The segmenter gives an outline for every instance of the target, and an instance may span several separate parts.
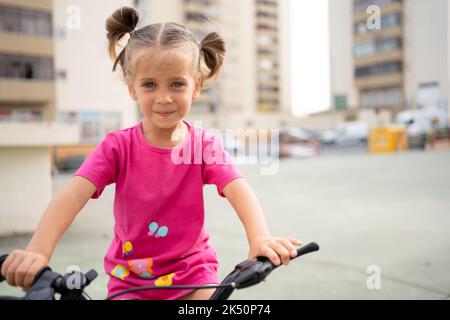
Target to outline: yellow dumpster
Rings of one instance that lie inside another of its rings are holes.
[[[402,127],[394,126],[390,126],[388,127],[383,127],[374,129],[370,132],[369,139],[369,153],[391,153],[408,149],[408,141],[406,128]]]

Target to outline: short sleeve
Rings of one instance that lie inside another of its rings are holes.
[[[120,158],[119,146],[116,138],[113,133],[108,133],[83,162],[80,168],[75,172],[74,176],[81,176],[91,181],[95,185],[97,190],[91,197],[93,199],[99,198],[106,186],[117,181],[116,180],[118,175]]]
[[[205,137],[203,142],[204,146],[203,153],[202,172],[203,184],[213,184],[217,186],[217,189],[220,196],[225,197],[223,193],[223,188],[233,180],[243,177],[234,164],[231,156],[224,147],[219,135],[215,134],[213,135],[209,135]]]

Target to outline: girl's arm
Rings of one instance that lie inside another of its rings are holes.
[[[295,257],[296,253],[296,249],[294,245],[302,245],[302,242],[294,238],[277,238],[272,236],[267,226],[262,209],[252,189],[244,178],[239,178],[232,181],[223,188],[223,192],[226,197],[235,210],[244,226],[249,244],[249,260],[258,256],[265,256],[271,260],[273,264],[280,265],[280,256],[282,264],[288,264],[291,257]]]
[[[73,221],[76,216],[86,204],[96,190],[95,185],[85,178],[78,176],[74,176],[71,181],[56,194],[44,212],[40,220],[36,230],[26,249],[26,250],[43,254],[49,261],[59,239]]]
[[[95,185],[88,180],[79,176],[74,176],[66,186],[55,195],[44,212],[34,233],[28,245],[25,250],[13,250],[3,264],[1,274],[5,276],[8,283],[13,286],[29,287],[36,273],[43,267],[47,265],[54,251],[57,242],[96,190]]]

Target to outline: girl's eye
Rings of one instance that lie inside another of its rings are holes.
[[[178,88],[180,88],[184,86],[184,84],[180,82],[176,81],[178,82],[174,82],[173,85],[174,85]]]
[[[146,88],[153,88],[154,84],[153,82],[147,82],[142,85]]]

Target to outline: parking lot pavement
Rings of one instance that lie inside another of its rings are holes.
[[[450,213],[450,151],[423,152],[417,151],[390,155],[348,154],[298,160],[282,160],[277,174],[262,176],[257,165],[245,165],[239,167],[259,197],[272,233],[277,236],[294,236],[306,242],[317,241],[321,247],[320,251],[292,261],[289,266],[276,269],[262,285],[236,291],[231,298],[236,299],[448,299],[450,295]],[[64,272],[69,265],[79,265],[84,272],[94,267],[101,276],[86,290],[96,299],[105,297],[107,276],[103,272],[103,257],[112,236],[112,214],[114,187],[109,185],[99,200],[90,201],[61,240],[51,261],[54,270]],[[220,277],[222,278],[247,256],[247,244],[243,227],[229,203],[218,195],[214,186],[205,186],[206,224],[220,259]],[[0,252],[8,252],[12,249],[25,246],[31,236],[26,235],[0,239]],[[54,179],[54,191],[58,190],[71,176],[58,174]],[[1,284],[0,294],[23,294],[20,290]]]
[[[361,143],[357,144],[352,144],[339,146],[335,145],[322,145],[320,149],[320,156],[325,156],[344,155],[348,155],[367,154],[368,152],[368,145],[365,143]]]

